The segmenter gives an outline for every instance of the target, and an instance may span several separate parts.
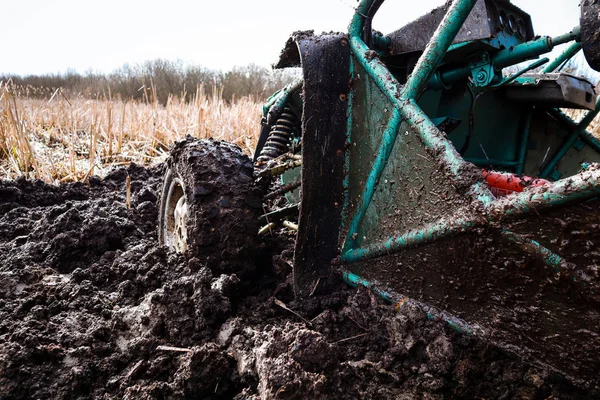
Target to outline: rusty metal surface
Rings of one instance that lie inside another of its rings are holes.
[[[596,71],[600,71],[600,0],[583,0],[581,3],[581,16],[580,20],[581,30],[581,37],[583,45],[583,51],[589,65]]]

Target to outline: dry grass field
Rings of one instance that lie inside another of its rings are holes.
[[[21,176],[52,182],[82,181],[91,175],[103,175],[112,167],[133,162],[146,165],[163,160],[167,154],[169,145],[188,134],[198,137],[212,137],[233,142],[239,145],[249,154],[253,151],[260,123],[261,103],[250,98],[241,98],[228,104],[223,99],[221,91],[217,88],[198,87],[191,102],[182,102],[178,96],[170,96],[166,105],[159,104],[151,89],[146,92],[144,101],[126,101],[111,99],[109,95],[102,99],[91,100],[83,97],[69,97],[59,90],[30,89],[0,82],[0,178],[15,178]],[[40,94],[46,94],[45,99],[40,99]]]
[[[113,167],[133,162],[144,165],[148,165],[164,160],[171,144],[189,134],[198,137],[211,137],[236,143],[249,154],[253,151],[258,135],[262,102],[251,98],[241,98],[229,103],[224,100],[220,89],[213,87],[208,90],[204,85],[198,87],[190,103],[181,100],[186,94],[178,96],[170,95],[166,105],[159,104],[152,90],[146,90],[143,101],[126,101],[111,99],[109,95],[94,100],[81,96],[69,97],[60,90],[20,87],[0,82],[0,178],[15,178],[20,176],[52,182],[85,181],[90,174],[102,176]],[[588,129],[600,138],[600,125],[597,119]],[[572,115],[577,121],[584,113],[580,111],[572,111]]]

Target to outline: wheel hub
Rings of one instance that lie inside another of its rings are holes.
[[[164,232],[165,244],[171,249],[179,253],[185,252],[187,248],[187,224],[189,217],[187,199],[184,187],[182,183],[179,179],[174,179],[169,188],[166,207],[164,211],[165,215],[163,220],[165,221]]]

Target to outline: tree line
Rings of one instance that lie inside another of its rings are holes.
[[[165,105],[170,96],[177,96],[189,102],[196,94],[197,89],[201,84],[206,88],[217,88],[225,101],[230,102],[237,98],[250,96],[259,101],[264,99],[290,82],[298,76],[299,72],[294,70],[271,70],[265,67],[252,64],[237,66],[226,72],[209,69],[199,65],[185,64],[181,61],[174,61],[162,59],[155,59],[136,64],[126,64],[108,74],[92,72],[82,74],[72,70],[59,74],[29,75],[25,76],[13,75],[0,75],[0,81],[11,82],[20,88],[22,94],[32,97],[47,97],[48,93],[60,88],[67,96],[82,96],[90,98],[117,98],[125,100],[155,101]]]

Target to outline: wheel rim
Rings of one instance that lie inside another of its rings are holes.
[[[163,219],[165,223],[163,228],[165,243],[169,248],[179,253],[183,253],[187,248],[187,224],[189,217],[188,210],[187,197],[185,194],[185,189],[183,184],[178,178],[174,178],[169,186],[166,204],[164,211]]]

